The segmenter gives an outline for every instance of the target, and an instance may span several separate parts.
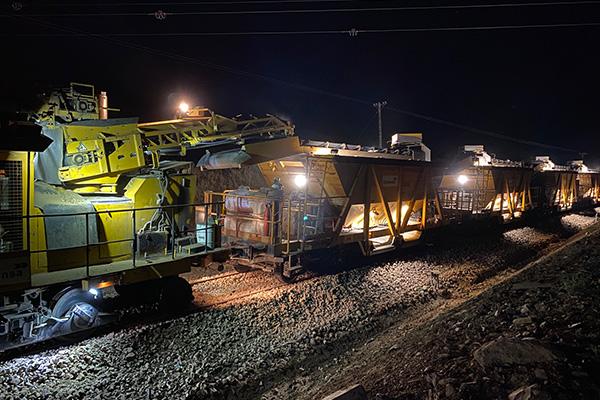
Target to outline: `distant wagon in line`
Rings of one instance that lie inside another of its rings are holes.
[[[444,214],[448,219],[466,220],[495,217],[505,222],[522,216],[524,212],[532,207],[530,188],[533,170],[521,162],[498,159],[486,152],[483,145],[468,145],[464,147],[465,158],[447,169],[438,188],[438,193]]]

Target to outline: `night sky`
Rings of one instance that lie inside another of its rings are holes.
[[[405,110],[513,137],[587,152],[588,165],[600,167],[600,134],[598,125],[600,84],[599,26],[499,30],[359,33],[355,38],[346,33],[287,35],[160,36],[92,37],[75,33],[144,33],[294,31],[525,25],[600,22],[600,2],[549,6],[309,13],[222,15],[170,15],[159,21],[152,15],[101,16],[88,14],[178,12],[396,7],[503,3],[497,2],[432,1],[378,1],[220,2],[192,2],[188,4],[94,5],[23,1],[21,10],[14,11],[10,0],[3,2],[0,21],[3,55],[1,109],[25,108],[28,101],[40,87],[77,81],[95,84],[98,90],[108,90],[109,105],[123,110],[110,116],[138,116],[144,121],[171,118],[179,99],[206,106],[224,115],[273,113],[292,121],[301,137],[373,145],[377,144],[377,121],[373,101],[386,100],[389,105],[383,116],[385,138],[396,132],[423,132],[435,158],[452,158],[462,144],[483,144],[500,158],[524,159],[537,154],[550,154],[560,162],[579,157],[577,153],[546,149],[503,140],[400,113]],[[63,16],[70,13],[86,14],[78,16]],[[144,51],[132,47],[145,46]]]

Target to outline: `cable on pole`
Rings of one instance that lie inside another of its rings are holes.
[[[29,18],[15,17],[16,18],[32,22],[40,25],[67,32],[84,34],[92,38],[101,39],[123,47],[129,48],[144,52],[148,54],[160,56],[180,62],[194,64],[204,67],[264,81],[285,86],[303,91],[322,95],[347,101],[365,105],[372,105],[373,103],[366,100],[354,97],[279,79],[255,73],[204,61],[198,59],[164,51],[116,39],[112,39],[99,34],[93,34],[54,24]],[[569,152],[574,152],[578,154],[579,150],[533,141],[515,138],[501,133],[482,129],[444,119],[391,106],[387,106],[388,110],[431,122],[451,127],[465,131],[532,146]]]

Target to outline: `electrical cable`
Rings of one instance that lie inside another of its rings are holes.
[[[600,4],[600,0],[570,1],[550,2],[508,3],[486,4],[454,5],[436,6],[414,6],[390,7],[337,8],[309,9],[255,10],[215,11],[194,11],[172,12],[164,12],[165,16],[231,15],[286,14],[319,13],[344,13],[367,12],[411,11],[438,10],[475,9],[509,8],[522,7],[590,5],[595,5]],[[69,13],[21,14],[25,17],[99,17],[122,16],[154,16],[154,12],[115,12],[111,13]],[[0,14],[1,18],[15,14]]]
[[[47,7],[81,7],[118,6],[134,6],[183,6],[181,5],[190,6],[219,5],[255,4],[271,4],[276,5],[288,3],[331,3],[354,2],[358,0],[236,0],[227,1],[229,0],[225,0],[221,1],[212,1],[190,2],[137,2],[127,3],[129,2],[113,3],[85,3],[81,4],[71,3],[47,3],[42,6]]]
[[[372,113],[364,120],[366,121],[363,126],[361,130],[359,132],[359,137],[362,137],[367,134],[367,129],[377,118],[377,113]]]
[[[0,33],[1,37],[84,37],[89,35],[111,37],[190,37],[213,36],[277,36],[300,35],[344,35],[357,36],[361,34],[399,33],[465,31],[480,31],[528,29],[570,28],[579,27],[596,27],[600,26],[600,22],[580,22],[576,23],[536,24],[514,25],[478,26],[446,27],[409,28],[367,29],[323,30],[287,31],[260,31],[216,32],[135,32],[95,33],[4,33]]]
[[[302,91],[318,94],[360,104],[371,106],[373,102],[358,98],[324,90],[255,73],[234,68],[204,61],[194,58],[167,52],[152,48],[120,40],[108,38],[97,34],[92,34],[42,21],[36,20],[29,18],[18,17],[17,19],[21,19],[59,30],[75,33],[85,34],[90,37],[104,40],[121,46],[164,57],[180,62],[193,64],[208,68],[217,70],[285,86]],[[497,132],[481,129],[456,122],[387,105],[386,109],[416,118],[474,133],[527,145],[556,150],[579,153],[579,151],[574,149],[534,141],[519,139]]]

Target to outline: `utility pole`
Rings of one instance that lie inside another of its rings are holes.
[[[386,104],[387,106],[387,101],[380,101],[373,104],[373,105],[377,110],[378,114],[379,140],[379,148],[383,148],[383,142],[382,121],[382,109]]]

